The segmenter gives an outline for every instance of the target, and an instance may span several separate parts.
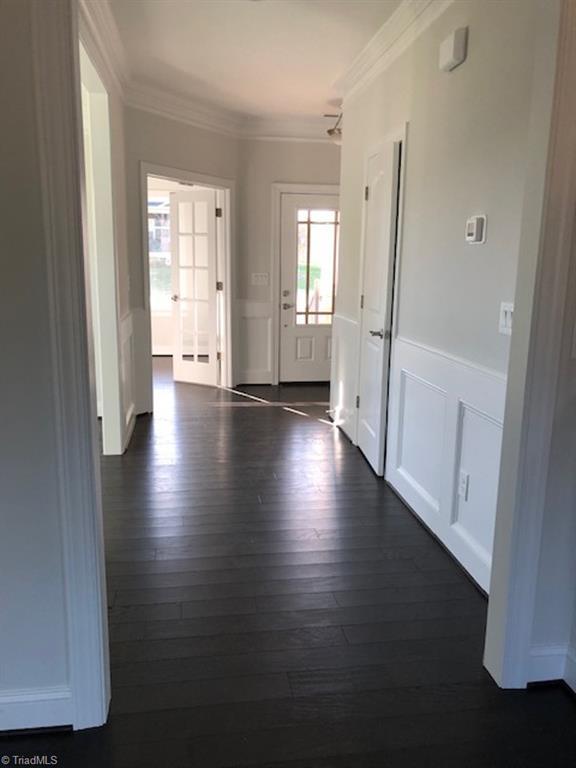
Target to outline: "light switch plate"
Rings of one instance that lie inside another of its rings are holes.
[[[269,273],[251,273],[251,284],[254,286],[269,286]]]
[[[506,335],[511,335],[512,331],[514,304],[509,302],[502,302],[500,306],[499,323],[499,333]]]

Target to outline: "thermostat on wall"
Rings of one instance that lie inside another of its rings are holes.
[[[486,241],[486,215],[477,215],[469,218],[466,223],[465,238],[467,243],[472,244],[480,244]]]

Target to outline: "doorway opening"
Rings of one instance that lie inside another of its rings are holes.
[[[198,178],[183,172],[145,171],[146,274],[148,278],[148,297],[150,316],[150,342],[151,358],[170,357],[173,381],[213,386],[232,386],[232,358],[230,303],[231,297],[230,222],[230,203],[231,189],[204,177]]]
[[[118,308],[116,249],[114,226],[110,124],[108,97],[106,89],[82,45],[80,47],[82,117],[84,152],[86,230],[87,234],[85,271],[88,314],[93,353],[92,358],[96,393],[97,415],[101,420],[102,452],[108,455],[120,454],[124,451],[133,423],[133,414],[129,415],[130,422],[126,422],[124,415],[120,353],[120,322]]]

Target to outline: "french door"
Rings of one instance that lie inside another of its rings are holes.
[[[173,377],[177,381],[217,386],[219,366],[217,351],[218,338],[217,329],[216,213],[216,192],[210,189],[199,189],[193,191],[171,193],[172,290],[172,308],[174,348],[173,359]]]
[[[280,382],[295,382],[328,381],[330,377],[332,329],[339,233],[339,196],[320,194],[296,194],[284,193],[281,198],[280,297]]]
[[[383,143],[367,157],[363,241],[363,263],[361,313],[358,444],[377,475],[384,475],[384,461],[392,319],[393,285],[398,227],[399,189],[401,143],[390,140]]]

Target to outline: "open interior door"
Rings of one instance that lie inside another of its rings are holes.
[[[358,445],[377,475],[383,475],[386,431],[387,397],[391,336],[394,267],[396,250],[399,188],[400,142],[389,140],[380,145],[367,157],[363,241],[363,285],[361,303],[361,323]]]
[[[216,194],[214,190],[201,188],[188,192],[171,193],[171,226],[173,326],[174,349],[173,358],[173,376],[176,381],[216,386],[218,382],[217,333],[216,209]]]

